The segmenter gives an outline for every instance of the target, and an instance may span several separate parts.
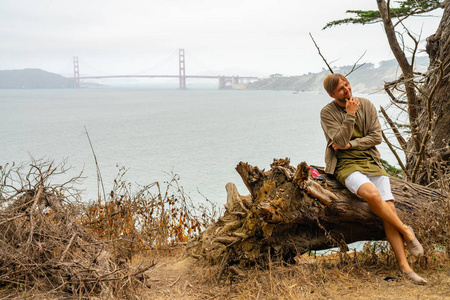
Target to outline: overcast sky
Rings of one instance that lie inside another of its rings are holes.
[[[393,58],[381,24],[365,25],[344,25],[325,30],[321,30],[327,22],[352,16],[344,13],[348,9],[377,9],[376,0],[313,0],[309,1],[291,0],[270,1],[266,0],[58,0],[0,0],[0,70],[39,68],[47,71],[64,74],[73,74],[72,57],[79,56],[81,75],[128,74],[142,73],[151,74],[178,74],[178,48],[186,49],[186,74],[207,74],[210,70],[223,75],[265,75],[276,73],[295,75],[320,71],[324,65],[308,34],[312,33],[322,52],[330,61],[337,60],[334,65],[352,64],[363,52],[368,51],[362,61],[375,63]],[[422,40],[435,32],[442,14],[442,10],[433,12],[433,17],[417,17],[406,24],[418,35],[422,30]]]

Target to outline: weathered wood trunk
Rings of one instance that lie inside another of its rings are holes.
[[[290,261],[297,255],[312,250],[326,249],[335,246],[345,247],[348,243],[365,240],[380,240],[385,238],[382,220],[372,213],[365,201],[352,194],[331,176],[324,174],[323,169],[318,168],[326,182],[318,181],[312,178],[309,167],[304,161],[295,168],[290,165],[290,160],[286,159],[275,159],[268,172],[240,161],[236,168],[250,192],[249,196],[241,196],[233,183],[226,184],[227,194],[226,212],[218,221],[210,226],[196,239],[189,244],[188,253],[194,257],[206,259],[210,264],[221,264],[235,270],[257,264],[264,265],[268,260],[268,256]],[[391,184],[398,212],[403,221],[416,229],[426,225],[428,229],[438,227],[441,221],[437,211],[442,205],[442,196],[438,191],[391,178]]]
[[[422,88],[425,95],[430,95],[432,90],[436,89],[432,98],[431,108],[433,125],[431,128],[429,141],[428,141],[421,167],[417,174],[417,183],[427,185],[441,179],[446,179],[447,187],[450,176],[450,103],[449,99],[450,95],[450,64],[449,60],[450,54],[450,1],[446,1],[442,18],[436,33],[427,38],[427,42],[426,51],[429,55],[430,61],[428,72],[429,77]],[[422,136],[426,135],[428,123],[427,99],[421,95],[421,101],[418,106],[419,111],[418,120],[418,130]],[[413,170],[417,160],[416,150],[408,149],[407,156],[407,169]],[[442,63],[443,78],[439,81],[441,74],[440,63]]]

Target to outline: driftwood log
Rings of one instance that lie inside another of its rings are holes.
[[[372,213],[364,200],[352,194],[333,177],[323,173],[323,168],[316,167],[324,178],[326,182],[314,180],[310,173],[310,167],[304,161],[296,167],[290,166],[290,159],[274,159],[270,170],[265,171],[241,161],[236,167],[251,195],[243,196],[239,194],[235,185],[231,183],[226,184],[227,200],[224,214],[189,245],[188,252],[192,257],[205,259],[210,264],[219,264],[240,275],[242,269],[256,264],[263,265],[271,259],[282,259],[289,262],[297,255],[313,250],[326,249],[337,246],[345,249],[348,243],[366,240],[383,240],[385,236],[381,219]],[[427,227],[426,233],[438,230],[442,221],[442,214],[437,213],[442,206],[442,196],[438,191],[421,186],[405,182],[399,179],[391,178],[392,191],[396,200],[395,204],[400,218],[416,230]]]

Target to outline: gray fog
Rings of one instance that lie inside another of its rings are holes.
[[[325,66],[309,36],[311,32],[325,56],[336,65],[352,64],[366,51],[363,61],[375,63],[393,58],[381,24],[365,25],[345,25],[322,30],[327,22],[352,16],[344,13],[348,9],[377,9],[376,1],[344,0],[303,1],[293,0],[265,1],[257,0],[134,0],[128,1],[112,0],[1,0],[0,8],[0,70],[38,68],[61,74],[71,74],[72,70],[72,56],[78,56],[80,60],[80,71],[82,75],[108,74],[178,74],[178,48],[186,49],[186,74],[206,74],[211,70],[219,74],[265,76],[274,73],[294,75],[320,71]],[[413,17],[404,24],[414,32],[421,35],[421,50],[425,45],[425,38],[434,33],[438,25],[442,11],[437,11],[430,17]]]

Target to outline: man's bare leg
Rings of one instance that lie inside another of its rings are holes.
[[[404,245],[403,238],[397,229],[388,222],[384,221],[384,225],[386,237],[390,244],[396,257],[400,270],[406,273],[412,272],[412,270],[407,260]],[[396,214],[395,205],[394,207],[393,201],[386,201],[390,209]]]
[[[383,219],[384,222],[389,224],[401,234],[406,242],[408,242],[414,239],[414,235],[402,221],[398,217],[395,211],[393,211],[390,207],[381,197],[376,187],[371,183],[365,183],[358,189],[357,194],[363,198],[368,203],[371,210],[378,216]]]
[[[397,229],[388,222],[384,221],[386,237],[390,244],[396,257],[399,267],[405,277],[416,284],[426,284],[427,281],[414,272],[410,266],[407,260],[404,246],[403,239],[401,235]],[[396,214],[395,205],[394,207],[393,201],[386,201],[386,202],[392,211]]]

